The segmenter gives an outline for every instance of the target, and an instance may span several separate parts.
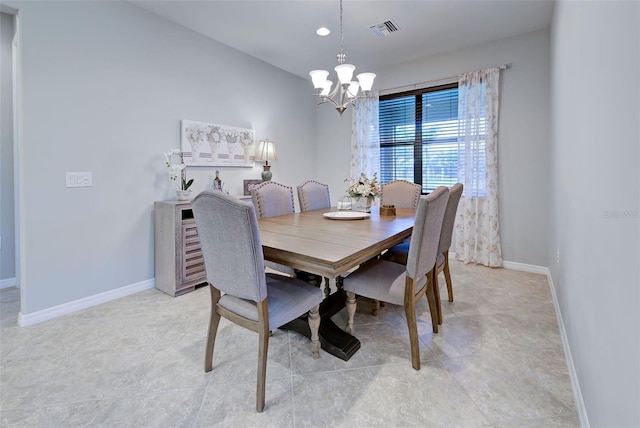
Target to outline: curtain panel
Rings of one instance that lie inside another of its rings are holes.
[[[369,178],[373,178],[375,172],[379,177],[380,163],[379,120],[379,97],[377,91],[369,97],[356,100],[356,104],[352,113],[351,161],[350,164],[350,177],[357,178],[363,173]]]
[[[457,213],[455,227],[455,258],[466,263],[476,263],[492,267],[502,266],[498,208],[498,158],[499,68],[492,68],[459,75],[458,134],[458,181],[465,185]]]

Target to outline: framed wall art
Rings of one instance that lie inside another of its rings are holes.
[[[222,166],[253,167],[255,163],[255,130],[247,129],[187,120],[181,120],[181,148],[185,166]]]
[[[263,180],[259,179],[246,179],[244,180],[243,181],[243,191],[245,196],[250,195],[251,193],[251,189],[259,184],[263,182]]]

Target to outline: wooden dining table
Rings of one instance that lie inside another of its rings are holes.
[[[335,208],[307,211],[260,219],[258,222],[265,259],[322,277],[336,280],[339,288],[322,302],[320,313],[322,317],[320,331],[321,344],[324,350],[344,360],[348,360],[361,347],[358,340],[335,325],[331,319],[344,305],[344,293],[340,287],[340,278],[344,275],[411,235],[415,217],[415,210],[397,208],[395,216],[381,216],[378,206],[372,206],[370,215],[366,218],[350,220],[330,219],[323,215],[329,212],[337,212]],[[297,320],[284,327],[308,335],[308,324],[303,320]]]

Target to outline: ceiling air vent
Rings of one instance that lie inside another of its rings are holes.
[[[387,36],[394,32],[395,32],[401,29],[397,24],[390,20],[383,22],[383,23],[371,26],[370,29],[376,36],[381,37]]]

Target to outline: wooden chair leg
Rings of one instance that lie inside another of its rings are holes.
[[[442,325],[443,319],[442,313],[442,309],[438,279],[438,275],[437,270],[434,266],[433,282],[433,286],[435,301],[438,324]]]
[[[428,302],[431,316],[432,323],[433,333],[438,333],[438,322],[436,300],[434,290],[434,282],[435,268],[427,274],[427,289],[425,294]]]
[[[376,300],[373,300],[373,304],[372,315],[377,317],[379,309],[381,305],[380,306],[380,301]]]
[[[412,366],[415,370],[420,370],[420,360],[419,341],[417,327],[415,308],[415,305],[413,301],[413,296],[407,296],[405,299],[405,313],[407,321],[410,339],[411,356]],[[406,300],[412,300],[409,302]]]
[[[377,300],[373,300],[373,304],[372,315],[377,317],[379,309],[383,307],[386,307],[386,302]]]
[[[207,342],[206,346],[204,368],[205,372],[208,372],[212,370],[212,364],[214,348],[220,317],[216,307],[221,295],[220,291],[211,285],[210,284],[211,306],[211,310]]]
[[[267,359],[269,339],[268,310],[267,300],[266,297],[263,301],[258,303],[258,323],[259,347],[258,356],[257,379],[256,408],[257,412],[261,412],[264,410],[265,402],[266,371],[267,367]]]
[[[345,304],[348,317],[346,329],[347,333],[354,334],[354,320],[356,309],[356,298],[354,293],[346,290],[346,300]]]
[[[448,300],[449,302],[453,302],[452,280],[451,279],[449,267],[448,252],[449,251],[445,251],[444,254],[444,266],[443,270],[446,282],[448,293]]]
[[[308,318],[308,322],[310,329],[311,334],[312,350],[312,355],[314,359],[318,359],[320,356],[319,352],[320,348],[319,333],[320,320],[319,311],[319,305],[315,305],[309,312]]]

